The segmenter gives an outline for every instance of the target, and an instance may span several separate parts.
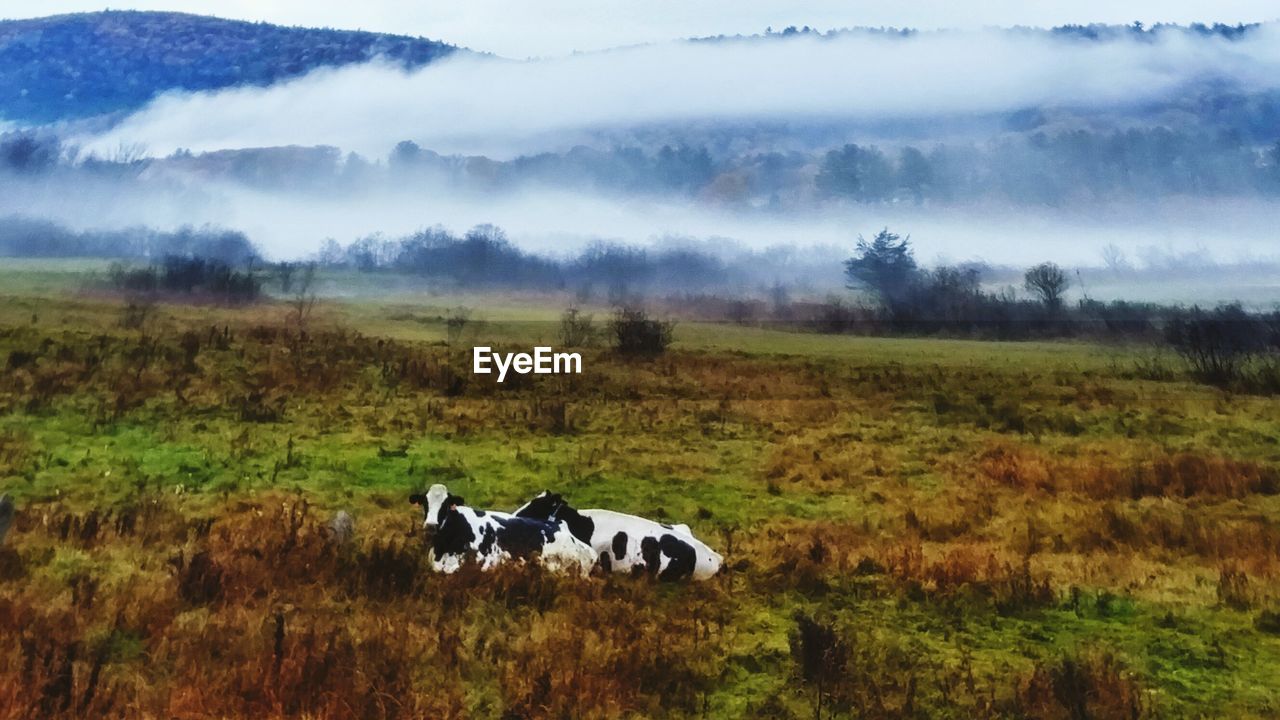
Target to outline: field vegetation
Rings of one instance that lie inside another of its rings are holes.
[[[0,547],[0,717],[363,718],[460,717],[1029,717],[1034,718],[1275,717],[1280,701],[1280,417],[1273,397],[1204,384],[1170,349],[1072,340],[1017,342],[826,335],[747,322],[668,321],[661,307],[637,316],[589,305],[563,316],[570,294],[418,295],[344,301],[308,300],[306,321],[288,299],[233,306],[159,298],[140,318],[127,297],[75,291],[85,268],[65,264],[0,271],[0,489],[17,504],[15,523]],[[479,507],[511,509],[546,487],[584,507],[606,507],[685,523],[726,556],[727,571],[709,583],[679,586],[625,578],[570,579],[523,568],[441,577],[430,572],[419,517],[405,496],[440,481]],[[584,361],[581,376],[471,376],[469,348],[478,343],[509,351],[558,342],[569,331]],[[617,353],[608,339],[629,317],[661,336],[656,350]]]

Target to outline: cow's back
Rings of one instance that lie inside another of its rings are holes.
[[[520,517],[507,513],[459,507],[448,514],[433,541],[434,563],[437,569],[447,573],[459,569],[465,557],[474,554],[482,569],[490,569],[509,559],[526,560],[534,558],[550,569],[572,571],[587,575],[598,559],[590,545],[575,538],[563,524]]]
[[[666,578],[692,577],[702,581],[719,572],[723,557],[692,535],[687,526],[667,525],[636,516],[603,509],[590,509],[578,511],[595,523],[590,544],[613,572],[648,572]]]

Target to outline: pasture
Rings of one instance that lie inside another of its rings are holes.
[[[680,322],[672,350],[653,360],[623,360],[604,347],[584,348],[581,376],[510,376],[504,384],[469,374],[471,344],[514,350],[555,343],[563,297],[401,295],[323,300],[301,330],[282,301],[240,308],[161,304],[127,328],[123,301],[76,292],[83,266],[0,270],[0,490],[15,499],[19,515],[0,548],[0,717],[886,717],[1273,717],[1280,709],[1280,413],[1274,398],[1226,394],[1150,368],[1177,366],[1147,347],[828,336],[718,323]],[[684,524],[725,556],[726,571],[707,583],[667,584],[623,577],[566,578],[522,568],[441,576],[430,571],[419,511],[405,499],[439,481],[477,507],[511,510],[548,487],[583,507],[604,507]],[[342,509],[356,518],[353,538],[336,543],[328,523]],[[461,329],[447,327],[458,306],[471,308]]]

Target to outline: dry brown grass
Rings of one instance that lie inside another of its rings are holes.
[[[1152,716],[1145,691],[1132,672],[1111,654],[1104,651],[1091,650],[1062,658],[1058,662],[1037,664],[1033,672],[1023,680],[1012,708],[1018,715],[1039,720],[1084,720],[1088,718],[1103,720],[1135,720]]]
[[[1055,456],[1043,450],[1007,443],[994,443],[978,456],[976,466],[983,477],[1000,485],[1026,491],[1039,491],[1051,493],[1076,492],[1096,500],[1117,498],[1172,497],[1242,498],[1251,495],[1274,495],[1280,492],[1280,471],[1269,465],[1201,453],[1183,452],[1155,454],[1123,460],[1101,453],[1087,453],[1070,457]]]
[[[156,583],[145,577],[108,578],[89,570],[74,573],[56,595],[43,586],[0,598],[0,717],[47,718],[122,715],[148,717],[372,718],[485,716],[499,707],[519,717],[612,717],[629,712],[650,713],[662,708],[696,709],[720,668],[727,620],[718,585],[703,586],[663,603],[651,583],[630,581],[588,582],[549,575],[534,568],[510,567],[491,574],[471,569],[447,578],[427,573],[422,539],[380,532],[353,547],[337,547],[304,499],[280,495],[235,504],[204,532],[188,522],[184,548],[168,561],[169,582]],[[136,521],[135,532],[106,538],[103,521],[52,511],[53,526],[28,527],[31,553],[47,538],[61,541],[61,526],[90,553],[138,546],[176,520],[158,513]],[[488,700],[464,697],[462,678],[488,677],[496,692]],[[165,670],[152,676],[122,671],[134,653],[145,653],[147,666]]]
[[[823,717],[1121,717],[1193,709],[1205,687],[1229,699],[1231,709],[1267,707],[1257,663],[1173,665],[1146,643],[1196,655],[1154,620],[1173,608],[1186,616],[1186,636],[1203,635],[1240,657],[1268,648],[1258,640],[1280,587],[1280,531],[1275,521],[1276,467],[1268,411],[1249,400],[1117,379],[1098,372],[981,362],[850,356],[822,359],[674,350],[651,362],[626,362],[589,349],[584,376],[478,383],[449,346],[368,336],[316,320],[307,332],[272,324],[255,308],[217,325],[174,308],[154,332],[0,329],[16,366],[0,377],[0,475],[23,503],[0,559],[0,717],[641,717],[730,716]],[[567,579],[524,568],[436,576],[401,488],[435,478],[463,486],[468,499],[507,508],[517,494],[543,484],[645,514],[690,522],[729,559],[725,576],[707,584],[672,587],[624,578]],[[358,515],[356,539],[339,546],[324,522],[339,507]]]

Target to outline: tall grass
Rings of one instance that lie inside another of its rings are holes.
[[[1262,398],[1233,395],[1176,381],[1149,382],[1078,347],[997,348],[973,343],[870,342],[771,345],[752,328],[681,324],[684,340],[642,363],[588,346],[581,377],[528,377],[501,386],[475,378],[447,344],[444,314],[434,341],[383,335],[374,310],[325,306],[305,329],[286,322],[280,308],[220,309],[206,316],[159,304],[143,329],[120,327],[117,308],[85,298],[0,328],[0,482],[20,509],[0,552],[0,717],[933,717],[1120,717],[1197,714],[1212,695],[1222,713],[1263,715],[1278,701],[1268,680],[1280,669],[1269,618],[1280,592],[1275,415]],[[721,578],[687,587],[626,578],[569,579],[522,567],[442,577],[430,572],[425,541],[403,494],[442,481],[480,506],[509,509],[545,487],[564,492],[584,507],[605,506],[690,525],[728,558]],[[516,342],[496,321],[474,325],[494,347]],[[337,538],[329,523],[340,509],[355,519],[347,538]],[[757,342],[751,352],[700,349],[740,342]],[[359,312],[361,332],[331,322]]]

